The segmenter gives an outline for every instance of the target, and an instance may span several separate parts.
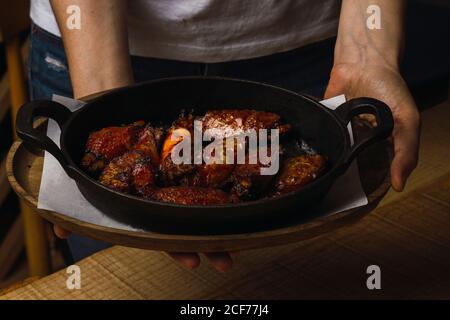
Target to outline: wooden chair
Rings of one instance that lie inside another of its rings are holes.
[[[17,111],[28,99],[25,73],[21,46],[20,33],[30,27],[29,12],[29,0],[16,0],[12,1],[4,0],[0,0],[0,26],[1,36],[6,48],[8,83],[10,96],[10,100],[1,101],[3,109],[10,103],[13,127],[14,128]],[[50,263],[50,257],[49,242],[46,231],[46,223],[28,207],[20,202],[21,216],[11,229],[10,233],[4,243],[20,246],[21,243],[25,243],[27,255],[29,271],[29,276],[43,276],[49,274],[51,270]],[[21,221],[23,221],[24,241],[16,238],[21,236]],[[0,252],[0,259],[2,254],[10,260],[13,258],[10,254],[4,252]],[[0,176],[1,180],[0,185],[4,184],[3,179],[7,177]],[[0,116],[7,113],[0,110]],[[0,194],[0,202],[2,199],[3,194]]]

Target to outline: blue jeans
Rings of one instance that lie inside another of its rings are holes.
[[[138,57],[131,57],[135,80],[139,82],[175,76],[219,76],[245,79],[269,83],[295,91],[322,98],[332,66],[335,39],[331,38],[308,46],[291,51],[258,58],[220,63],[207,64]],[[29,66],[30,93],[32,99],[50,99],[55,94],[73,98],[72,88],[68,70],[68,64],[61,39],[33,25],[31,36],[31,46]],[[109,244],[75,235],[69,237],[68,242],[74,261],[80,260],[111,245]]]

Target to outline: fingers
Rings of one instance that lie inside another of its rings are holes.
[[[222,272],[226,272],[230,270],[232,268],[233,262],[232,258],[230,254],[226,252],[219,252],[217,253],[205,253],[205,255],[210,263],[217,271]]]
[[[192,270],[198,267],[200,263],[200,258],[198,254],[194,253],[176,253],[172,252],[167,254],[187,269]]]
[[[334,66],[331,72],[329,81],[324,95],[324,99],[328,99],[348,92],[347,87],[348,82],[349,72],[343,68],[338,66]]]
[[[403,115],[398,119],[396,119],[393,136],[395,155],[391,167],[391,180],[394,190],[399,192],[403,191],[408,178],[417,165],[420,133],[420,125],[419,114],[415,110]]]
[[[339,95],[343,93],[344,88],[334,83],[331,79],[327,87],[324,95],[324,99],[327,99],[332,98]]]
[[[67,239],[71,233],[71,232],[67,230],[60,227],[61,226],[54,225],[53,227],[55,235],[59,238],[62,239]]]
[[[209,253],[205,254],[205,255],[212,266],[217,270],[221,272],[225,272],[231,269],[232,265],[232,259],[229,253],[223,252],[225,253]],[[197,268],[200,264],[200,256],[196,253],[184,253],[172,252],[167,254],[186,268],[190,270]],[[61,226],[54,225],[53,227],[55,235],[62,239],[66,239],[71,233],[71,232],[60,227]]]
[[[370,124],[372,127],[376,127],[377,125],[377,121],[375,115],[371,114],[362,114],[358,116],[358,118]]]
[[[209,262],[217,271],[222,272],[226,272],[230,270],[233,263],[232,258],[230,254],[226,252],[221,252],[217,253],[204,253]],[[196,253],[176,253],[172,252],[167,254],[187,269],[192,270],[196,268],[200,265],[200,256]]]

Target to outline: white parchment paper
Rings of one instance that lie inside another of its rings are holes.
[[[78,189],[75,182],[67,175],[58,162],[51,154],[45,152],[44,164],[40,188],[38,203],[38,208],[58,212],[79,220],[107,227],[126,230],[139,230],[109,217],[91,205],[82,195]],[[330,191],[323,201],[319,209],[322,215],[327,215],[334,214],[349,209],[365,205],[369,203],[361,185],[358,167],[356,161],[349,168],[346,173],[337,179]],[[79,101],[59,96],[54,96],[53,100],[63,104],[72,111],[74,111],[82,107],[83,103]],[[49,120],[47,134],[59,147],[60,133],[60,128],[53,120]],[[321,101],[324,105],[333,110],[346,101],[345,96],[341,95],[327,100]],[[354,141],[350,123],[348,129],[349,129],[351,140]]]

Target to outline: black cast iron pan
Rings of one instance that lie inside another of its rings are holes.
[[[348,101],[333,112],[311,98],[267,84],[241,80],[211,77],[184,77],[156,80],[113,91],[93,100],[77,111],[72,113],[64,106],[52,101],[34,101],[24,105],[19,111],[17,118],[17,133],[27,146],[47,150],[56,158],[69,176],[74,179],[82,193],[89,202],[106,214],[131,225],[165,233],[188,234],[216,234],[246,232],[281,226],[306,216],[307,208],[320,201],[328,191],[337,177],[344,173],[358,153],[369,145],[390,136],[393,128],[393,120],[389,107],[382,102],[369,98],[360,98]],[[235,204],[216,206],[188,206],[151,201],[114,191],[103,186],[86,174],[79,165],[89,133],[107,126],[126,124],[141,119],[152,122],[159,121],[169,123],[178,116],[180,110],[192,108],[201,113],[213,109],[251,109],[275,112],[294,126],[294,131],[319,153],[328,158],[328,172],[302,189],[279,197]],[[375,114],[378,125],[351,146],[347,126],[352,117],[364,113]],[[33,119],[39,116],[44,116],[55,120],[61,128],[60,148],[45,135],[33,129]]]

